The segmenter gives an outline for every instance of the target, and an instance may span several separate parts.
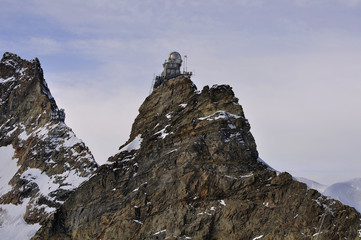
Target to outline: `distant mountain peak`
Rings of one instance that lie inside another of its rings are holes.
[[[329,186],[322,192],[324,195],[329,196],[340,201],[345,204],[355,207],[360,213],[361,211],[361,178],[356,178],[348,181],[336,183]]]
[[[51,116],[53,112],[59,110],[44,78],[42,69],[38,59],[27,61],[12,53],[5,53],[0,63],[0,128],[1,132],[0,141],[0,161],[2,166],[6,166],[0,173],[1,184],[0,189],[0,234],[3,239],[23,239],[30,238],[36,231],[63,203],[71,192],[82,182],[90,177],[97,165],[90,151],[85,145],[63,121],[53,120]]]

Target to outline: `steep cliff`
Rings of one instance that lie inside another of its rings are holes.
[[[352,208],[321,195],[315,190],[307,189],[306,185],[296,181],[287,173],[279,174],[263,162],[258,156],[255,141],[250,131],[250,125],[244,115],[242,108],[230,87],[225,85],[209,87],[204,87],[202,91],[198,91],[190,79],[180,77],[163,83],[145,100],[133,125],[129,140],[120,147],[119,153],[109,158],[108,164],[99,167],[95,174],[75,191],[56,212],[54,217],[41,228],[33,239],[281,239],[360,239],[360,214]]]
[[[85,145],[63,121],[56,118],[51,119],[51,113],[57,113],[58,107],[47,86],[39,60],[35,59],[30,61],[24,60],[15,54],[5,53],[0,63],[0,162],[2,166],[0,172],[0,233],[1,239],[26,239],[32,237],[39,228],[63,203],[68,197],[70,192],[90,176],[97,166],[91,153]]]

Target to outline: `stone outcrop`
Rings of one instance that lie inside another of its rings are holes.
[[[231,88],[227,85],[204,87],[202,91],[197,91],[196,86],[187,78],[177,78],[165,82],[149,95],[139,110],[139,114],[133,125],[129,140],[120,147],[119,153],[109,158],[108,163],[98,168],[94,175],[74,192],[69,197],[50,220],[39,230],[33,239],[286,239],[360,239],[360,214],[352,208],[325,197],[301,183],[293,180],[289,173],[277,173],[259,158],[255,141],[250,131],[250,126]]]
[[[82,182],[88,179],[97,166],[95,161],[90,151],[86,146],[62,120],[51,121],[51,113],[58,110],[57,104],[52,96],[44,78],[42,69],[38,59],[27,61],[12,53],[5,53],[0,63],[0,162],[2,166],[0,173],[1,182],[0,191],[0,235],[5,238],[16,239],[30,238],[36,231],[63,203],[74,189]],[[28,232],[20,236],[18,232]]]

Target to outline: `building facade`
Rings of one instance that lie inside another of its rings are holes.
[[[181,76],[190,77],[192,73],[190,72],[181,72],[182,58],[180,54],[178,52],[174,51],[169,54],[168,59],[163,64],[163,68],[164,68],[162,73],[160,76],[156,76],[154,82],[153,89],[155,89],[160,86],[163,82],[176,77]]]

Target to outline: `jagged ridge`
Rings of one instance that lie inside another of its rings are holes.
[[[109,159],[109,163],[100,167],[91,179],[77,189],[57,212],[53,220],[49,221],[37,234],[33,239],[212,239],[360,239],[360,215],[352,208],[343,205],[339,202],[325,197],[314,190],[307,189],[306,185],[296,181],[287,173],[278,174],[258,158],[258,154],[255,142],[250,131],[250,126],[230,86],[223,85],[210,88],[206,86],[200,93],[188,78],[178,78],[165,82],[148,97],[139,109],[139,114],[133,125],[129,140],[120,147],[120,152]]]
[[[5,53],[0,63],[0,128],[1,132],[0,147],[1,165],[6,166],[0,173],[1,182],[0,191],[0,234],[3,239],[29,239],[36,231],[63,203],[67,198],[70,192],[90,176],[97,166],[92,154],[82,141],[76,137],[72,130],[63,121],[51,121],[50,116],[52,112],[58,109],[57,104],[51,94],[43,75],[43,71],[38,59],[27,61],[12,53]]]

